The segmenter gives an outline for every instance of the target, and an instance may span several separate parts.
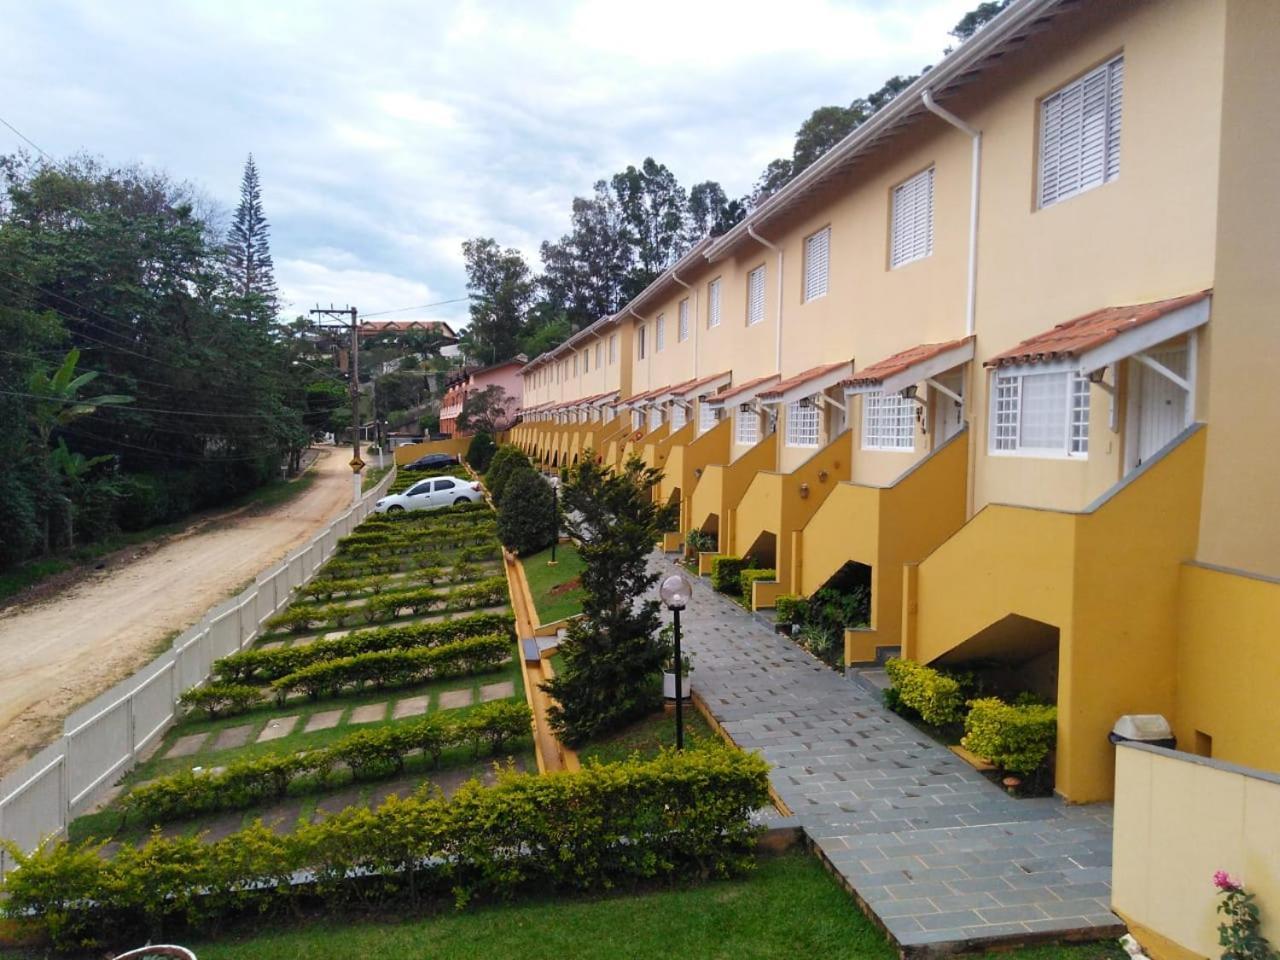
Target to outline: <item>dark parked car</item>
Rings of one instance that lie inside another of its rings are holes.
[[[435,453],[426,455],[406,465],[404,469],[412,471],[434,469],[456,465],[460,464],[459,457],[451,454]]]

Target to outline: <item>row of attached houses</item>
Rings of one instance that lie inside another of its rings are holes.
[[[450,437],[461,436],[457,423],[469,397],[489,388],[500,389],[501,410],[495,426],[504,430],[518,415],[522,406],[523,379],[521,373],[527,361],[525,354],[520,354],[510,360],[480,368],[464,368],[446,379],[446,389],[441,399],[440,416],[440,433]]]
[[[615,465],[634,454],[665,472],[660,495],[680,505],[674,548],[694,529],[715,539],[717,553],[753,556],[778,577],[755,585],[754,605],[769,608],[780,594],[810,595],[850,562],[870,569],[871,625],[846,637],[846,661],[870,664],[890,650],[929,664],[993,663],[1059,704],[1056,790],[1075,802],[1108,798],[1113,790],[1112,722],[1125,713],[1168,716],[1184,750],[1280,771],[1274,709],[1280,698],[1280,209],[1280,130],[1272,69],[1280,54],[1277,8],[1259,0],[1019,0],[725,235],[703,241],[615,315],[605,317],[525,366],[519,445],[552,465],[591,455]]]

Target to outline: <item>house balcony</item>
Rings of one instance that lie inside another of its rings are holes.
[[[838,435],[794,470],[784,473],[773,470],[760,471],[752,478],[732,514],[732,536],[730,549],[721,548],[722,552],[754,557],[759,567],[776,569],[776,586],[762,582],[756,587],[753,608],[772,607],[778,594],[794,592],[796,544],[802,531],[839,483],[850,478],[850,435],[846,432]]]
[[[1059,714],[1055,768],[1057,792],[1075,803],[1108,799],[1113,791],[1114,751],[1107,734],[1120,715],[1152,713],[1174,716],[1179,575],[1183,563],[1194,558],[1198,535],[1206,430],[1198,423],[1187,428],[1082,511],[1065,511],[996,504],[986,506],[922,561],[903,565],[902,654],[919,662],[997,670],[1016,684],[1057,702]]]
[[[901,646],[903,563],[921,560],[963,526],[966,506],[968,432],[960,432],[920,460],[884,487],[846,481],[836,484],[802,529],[793,534],[791,577],[782,584],[786,592],[810,597],[850,562],[867,566],[870,574],[870,626],[846,634],[846,663],[865,664],[878,660],[877,652]]]

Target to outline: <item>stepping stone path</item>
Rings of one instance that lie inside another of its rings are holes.
[[[273,741],[284,737],[290,734],[296,725],[299,718],[298,714],[274,719],[268,722],[257,738],[258,743]]]
[[[427,711],[429,702],[429,695],[423,695],[415,697],[405,698],[396,702],[393,711],[393,719],[424,715]]]
[[[336,727],[344,711],[342,708],[318,712],[311,715],[304,727],[303,733],[319,731]]]
[[[686,647],[693,659],[692,688],[736,744],[768,760],[772,785],[821,855],[905,955],[954,952],[971,947],[1012,946],[1046,938],[1111,939],[1124,933],[1124,924],[1110,912],[1111,808],[1109,804],[1067,805],[1055,798],[1014,799],[951,752],[884,707],[881,692],[840,676],[697,579],[693,597],[682,617]],[[664,576],[672,572],[670,561],[654,553],[649,567]]]
[[[451,690],[440,693],[438,703],[440,709],[454,709],[471,705],[474,700],[473,690],[469,689]]]
[[[348,721],[349,724],[359,724],[385,720],[388,706],[386,701],[377,703],[362,705],[354,708]]]
[[[260,644],[257,649],[262,650],[273,650],[283,648],[289,642],[285,640],[276,640]]]
[[[213,750],[223,750],[237,748],[247,744],[253,730],[253,724],[244,725],[227,728],[219,732],[213,744]]]
[[[170,748],[165,755],[166,758],[177,758],[190,756],[196,754],[208,736],[207,732],[182,736]]]
[[[496,683],[488,684],[481,686],[480,691],[480,698],[482,702],[487,702],[511,697],[515,695],[514,681],[509,680]]]

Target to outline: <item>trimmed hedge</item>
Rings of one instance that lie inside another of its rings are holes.
[[[891,657],[885,664],[885,668],[899,702],[913,710],[927,723],[939,727],[959,722],[964,716],[965,701],[960,680],[914,661]]]
[[[806,598],[794,595],[784,595],[777,598],[775,602],[775,610],[777,623],[789,625],[803,623],[808,603]]]
[[[398,554],[386,557],[370,556],[361,558],[331,559],[316,577],[340,579],[413,570],[425,566],[442,566],[451,561],[476,563],[501,558],[501,546],[496,542],[461,547],[452,554],[440,549],[432,548],[409,554]]]
[[[1057,724],[1057,710],[1055,706],[1034,704],[1012,705],[994,697],[971,700],[969,713],[965,718],[965,733],[961,745],[1009,772],[1024,775],[1032,773],[1044,763],[1056,740]]]
[[[219,659],[213,666],[214,673],[223,683],[267,683],[314,663],[376,651],[411,649],[436,646],[474,636],[501,632],[509,641],[513,636],[514,619],[510,614],[479,613],[440,622],[385,627],[354,632],[346,636],[329,640],[319,640],[302,646],[270,649],[251,649]]]
[[[776,569],[747,569],[739,572],[739,577],[742,599],[747,608],[751,609],[752,605],[753,583],[758,580],[772,581],[776,579]]]
[[[243,713],[263,699],[260,690],[252,686],[223,683],[211,683],[203,686],[190,689],[180,695],[179,702],[190,710],[203,710],[209,719],[214,719],[220,715],[227,716]]]
[[[720,747],[588,768],[551,777],[507,773],[494,788],[469,782],[450,800],[424,795],[389,799],[376,811],[356,807],[281,837],[260,823],[213,843],[155,836],[140,848],[125,844],[108,860],[92,844],[50,843],[29,856],[9,847],[19,867],[5,878],[6,913],[38,921],[58,948],[85,950],[191,931],[211,934],[236,915],[255,914],[263,921],[292,915],[305,901],[333,913],[349,903],[384,911],[425,898],[449,898],[460,908],[479,900],[563,891],[602,891],[662,880],[687,881],[736,875],[751,869],[757,832],[750,814],[768,803],[767,765],[759,757]]]
[[[215,773],[188,771],[160,778],[135,788],[123,799],[127,814],[134,814],[150,825],[198,815],[249,807],[285,796],[292,785],[309,778],[316,787],[330,782],[339,763],[349,768],[353,779],[379,779],[402,771],[408,753],[420,749],[435,763],[445,749],[471,745],[478,756],[481,744],[496,750],[531,731],[532,715],[526,703],[510,700],[486,703],[456,718],[436,713],[417,720],[349,734],[328,747],[303,753],[272,754],[236,762]]]
[[[741,590],[740,575],[742,571],[749,568],[752,561],[747,558],[724,555],[712,559],[710,578],[712,586],[718,592],[729,594],[739,594]]]
[[[445,591],[423,587],[392,593],[383,593],[357,605],[296,603],[268,620],[266,626],[272,630],[284,629],[296,633],[343,627],[361,623],[377,623],[390,621],[401,615],[401,611],[408,610],[414,615],[455,612],[506,603],[508,597],[506,576],[496,576]]]
[[[400,534],[388,540],[379,542],[349,542],[345,539],[339,542],[335,555],[343,559],[357,559],[371,555],[380,556],[421,552],[424,541],[430,541],[435,549],[448,549],[483,544],[490,541],[496,536],[497,521],[487,521],[482,524],[471,524],[467,529],[433,530],[416,531],[410,534]]]
[[[367,684],[379,687],[411,685],[430,679],[476,673],[496,668],[511,655],[511,641],[504,635],[483,635],[432,647],[364,653],[358,655],[313,663],[273,681],[271,686],[281,704],[293,693],[302,692],[316,700],[322,695],[337,695],[349,688],[357,692]]]

